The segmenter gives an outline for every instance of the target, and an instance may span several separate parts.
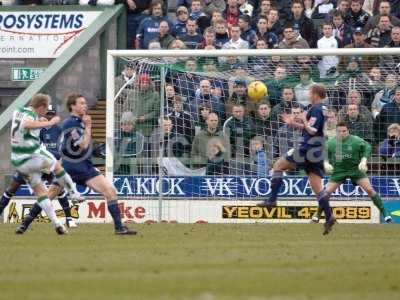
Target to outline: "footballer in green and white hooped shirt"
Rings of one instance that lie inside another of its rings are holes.
[[[43,172],[54,172],[59,183],[67,188],[71,195],[75,197],[81,197],[70,177],[64,170],[61,165],[54,157],[44,146],[40,144],[39,135],[41,128],[55,125],[60,122],[60,117],[55,117],[48,121],[44,118],[51,100],[49,96],[44,94],[36,94],[32,99],[28,108],[23,107],[16,110],[13,115],[11,131],[11,161],[16,170],[21,173],[38,198],[38,203],[54,224],[58,234],[65,234],[67,231],[56,216],[54,209],[51,202],[48,197],[47,190],[41,178]]]

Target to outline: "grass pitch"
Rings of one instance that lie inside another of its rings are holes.
[[[112,225],[81,225],[67,236],[57,236],[49,224],[36,224],[23,236],[14,235],[15,225],[0,224],[0,299],[86,299],[190,299],[201,300],[224,299],[367,299],[400,299],[400,227],[396,225],[337,225],[331,235],[321,236],[322,225],[305,224],[301,225],[212,225],[208,224],[188,225],[171,224],[137,225],[141,233],[135,237],[113,236]]]

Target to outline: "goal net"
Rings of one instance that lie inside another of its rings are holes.
[[[351,134],[360,136],[372,145],[372,153],[368,160],[369,174],[376,189],[386,199],[398,196],[400,183],[398,177],[400,169],[397,159],[400,149],[397,138],[400,134],[399,112],[388,108],[390,103],[400,103],[400,89],[396,90],[399,82],[400,50],[383,49],[287,50],[164,50],[138,51],[108,51],[107,90],[107,137],[106,174],[115,183],[123,208],[124,220],[138,222],[278,222],[308,222],[316,208],[316,198],[303,171],[295,170],[286,172],[277,208],[261,208],[256,205],[270,194],[270,173],[274,162],[293,148],[297,147],[302,132],[283,123],[282,114],[289,114],[296,118],[310,107],[309,90],[316,83],[324,85],[328,94],[324,102],[326,139],[336,137],[336,124],[342,120],[349,124]],[[332,197],[335,215],[344,222],[379,222],[379,212],[374,208],[365,191],[346,181]],[[266,96],[256,101],[247,90],[253,81],[261,81],[267,89]]]

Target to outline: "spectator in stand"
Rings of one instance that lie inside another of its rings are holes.
[[[379,149],[379,154],[381,157],[390,158],[399,158],[400,156],[400,125],[396,123],[397,124],[392,124],[388,126],[387,133],[387,138],[380,144]]]
[[[268,30],[268,21],[266,17],[262,16],[260,16],[258,20],[256,25],[257,29],[256,32],[257,40],[264,40],[267,42],[267,46],[269,49],[276,48],[279,42],[279,37],[273,32]]]
[[[282,95],[282,100],[280,103],[273,107],[271,114],[271,119],[273,123],[274,129],[280,128],[283,125],[282,114],[290,114],[292,106],[300,106],[297,102],[295,98],[295,96],[293,88],[287,86],[283,88]]]
[[[232,116],[227,119],[223,126],[223,130],[224,134],[228,137],[230,141],[232,158],[240,159],[244,157],[248,158],[250,154],[250,141],[254,134],[254,127],[251,118],[245,115],[245,109],[243,105],[239,104],[234,104],[232,110]]]
[[[342,14],[345,24],[348,24],[350,21],[350,0],[339,0],[337,6],[337,10]]]
[[[157,40],[159,32],[159,25],[162,20],[167,20],[163,15],[163,2],[160,0],[154,0],[151,4],[149,10],[151,15],[142,20],[137,31],[136,40],[136,49],[148,49],[149,42],[153,40]]]
[[[225,106],[225,110],[228,116],[232,116],[232,110],[234,105],[238,105],[238,104],[242,105],[245,109],[245,115],[248,116],[254,117],[256,112],[256,107],[255,103],[250,100],[247,94],[247,84],[245,80],[241,79],[236,79],[233,85],[233,92],[230,97]]]
[[[154,159],[160,158],[160,150],[163,149],[162,157],[173,157],[181,159],[189,157],[191,148],[191,144],[181,135],[174,129],[174,125],[172,121],[169,117],[165,117],[159,121],[160,125],[155,128],[152,133],[150,139],[150,155],[148,155]]]
[[[260,16],[262,16],[267,17],[271,8],[272,8],[271,1],[273,0],[261,0],[258,8],[253,15],[254,15],[252,19],[253,22],[253,26],[251,27],[256,27],[257,22]]]
[[[266,152],[264,148],[264,141],[263,137],[257,136],[255,136],[250,142],[251,151],[253,159],[252,162],[252,166],[254,166],[255,171],[255,175],[259,177],[266,177],[268,174],[269,166]]]
[[[176,78],[173,79],[174,86],[178,87],[179,94],[186,97],[188,104],[194,101],[195,95],[195,90],[199,84],[200,80],[199,76],[198,76],[193,73],[197,71],[197,62],[195,58],[190,58],[186,60],[185,67],[185,71],[177,73]]]
[[[281,122],[274,141],[274,146],[277,152],[276,155],[277,157],[284,156],[290,149],[298,147],[299,141],[302,135],[302,130],[297,127],[291,124],[282,123]],[[303,112],[302,108],[298,104],[294,104],[290,108],[286,113],[292,115],[294,119],[300,123],[302,119],[301,114],[302,116]]]
[[[226,1],[224,0],[205,0],[204,3],[205,4],[203,10],[208,16],[211,16],[211,19],[215,18],[217,15],[216,13],[218,13],[218,19],[219,18],[223,19],[222,12],[225,11],[226,7]]]
[[[302,38],[306,40],[311,48],[315,48],[317,39],[317,34],[315,30],[313,22],[308,18],[304,14],[304,6],[302,0],[294,0],[291,5],[291,14],[286,21],[287,24],[292,24],[293,28]]]
[[[354,30],[352,37],[353,35],[353,42],[345,46],[345,48],[371,48],[372,46],[368,43],[365,40],[365,36],[361,27],[359,27]],[[361,56],[357,56],[360,62],[360,66],[362,70],[366,70],[377,64],[377,60],[376,56],[372,56],[362,55]],[[342,56],[340,65],[343,66],[347,66],[351,57],[349,56]]]
[[[205,29],[203,35],[203,40],[201,44],[199,45],[198,49],[221,49],[217,46],[216,45],[216,35],[215,31],[213,27],[209,27]]]
[[[393,102],[393,101],[398,83],[398,79],[397,75],[391,73],[387,75],[385,79],[384,88],[377,93],[371,106],[374,119],[375,118],[379,115],[379,114],[383,106],[386,104]]]
[[[400,28],[399,26],[395,26],[392,28],[391,35],[391,41],[385,46],[391,48],[400,47]]]
[[[212,113],[212,109],[210,104],[206,102],[206,103],[201,104],[199,107],[198,117],[198,121],[196,123],[195,129],[196,135],[202,128],[202,130],[206,129],[207,125],[206,121],[210,113]]]
[[[386,135],[387,130],[388,126],[394,123],[400,123],[400,87],[398,86],[395,91],[395,93],[393,101],[388,103],[383,106],[379,114],[376,118],[376,122],[377,136],[379,141],[382,141]]]
[[[203,11],[203,4],[201,0],[192,0],[189,17],[192,19],[196,20],[196,21],[201,17],[207,16]]]
[[[368,21],[364,28],[364,32],[367,33],[378,25],[379,17],[382,15],[388,15],[390,19],[390,23],[394,26],[400,26],[400,19],[395,16],[392,14],[393,10],[391,7],[391,5],[390,1],[385,0],[381,0],[379,4],[379,10],[378,14],[374,14]]]
[[[249,43],[241,38],[240,35],[241,33],[239,25],[232,25],[231,28],[231,38],[228,42],[223,45],[222,49],[249,49]],[[242,56],[238,58],[241,63],[247,63],[247,58],[248,57]],[[226,57],[220,57],[219,59],[220,63],[224,63],[226,61]]]
[[[176,18],[177,20],[172,30],[172,35],[176,37],[181,36],[187,33],[186,25],[188,18],[189,14],[188,9],[184,6],[179,6],[177,9],[176,14]]]
[[[361,57],[351,56],[345,71],[339,76],[335,83],[335,84],[340,90],[347,91],[350,89],[354,89],[358,88],[358,89],[363,91],[367,91],[369,86],[369,80],[368,76],[364,73],[362,68],[360,68],[361,62]],[[368,102],[364,94],[364,104],[369,106],[372,101],[368,98]]]
[[[400,55],[386,55],[382,57],[381,56],[381,60],[380,64],[382,68],[390,70],[400,70]],[[393,48],[399,48],[400,46],[400,27],[395,25],[392,29],[391,34],[391,41],[384,47]]]
[[[136,131],[133,113],[129,111],[125,111],[121,117],[121,126],[119,131],[117,132],[115,140],[115,150],[122,159],[122,164],[121,160],[117,160],[117,165],[115,166],[117,170],[115,174],[126,175],[130,175],[137,174],[136,164],[130,164],[123,160],[125,158],[131,158],[139,156],[142,152],[144,148],[144,138],[142,134]]]
[[[127,110],[129,105],[129,99],[132,94],[131,92],[134,88],[134,79],[135,74],[134,67],[135,67],[133,63],[129,62],[129,63],[125,65],[124,69],[121,74],[119,76],[115,78],[115,87],[116,95],[122,88],[122,90],[119,96],[117,97],[116,102],[119,105],[121,105],[123,110]]]
[[[149,9],[151,5],[152,0],[126,0],[125,4],[127,8],[127,48],[130,49],[135,48],[136,44],[136,37],[139,26],[142,21],[147,15],[143,13],[145,11]]]
[[[228,28],[228,31],[230,31],[232,26],[237,24],[238,23],[238,19],[241,14],[240,10],[239,9],[239,5],[238,0],[227,0],[226,9],[223,14],[225,20],[226,20]]]
[[[173,109],[174,102],[177,95],[174,87],[173,84],[167,83],[165,85],[165,107],[164,114],[166,114],[170,113]]]
[[[329,19],[330,15],[329,14],[334,8],[334,4],[330,1],[332,0],[322,0],[315,8],[312,15],[312,19]]]
[[[268,99],[271,105],[274,106],[279,103],[281,102],[281,98],[284,85],[284,82],[287,76],[287,71],[285,66],[281,64],[276,67],[276,68],[274,72],[274,77],[271,81],[267,81],[268,95]]]
[[[367,121],[371,125],[373,121],[372,113],[370,111],[365,105],[362,105],[362,100],[360,92],[357,90],[350,90],[347,97],[346,101],[346,105],[344,108],[340,109],[338,117],[339,121],[343,120],[345,116],[347,113],[347,106],[350,105],[357,105],[360,114],[362,119]]]
[[[304,8],[304,13],[306,17],[310,19],[312,18],[312,14],[314,10],[314,0],[303,0]]]
[[[268,57],[260,56],[249,57],[249,64],[251,72],[256,77],[260,77],[264,75],[267,71],[267,73],[271,71],[269,68],[267,68],[269,58]],[[263,39],[258,39],[255,45],[255,49],[266,49],[269,47],[268,46],[267,42]]]
[[[250,17],[245,14],[238,17],[238,24],[241,31],[241,38],[249,43],[249,47],[253,47],[258,38],[256,32],[251,28],[250,23]]]
[[[159,27],[159,42],[162,50],[163,49],[169,49],[171,45],[172,42],[176,40],[175,39],[170,33],[170,29],[169,24],[167,21],[164,20],[160,22]]]
[[[283,40],[279,43],[278,47],[281,49],[300,49],[309,48],[309,45],[306,40],[302,38],[299,34],[295,32],[293,25],[289,24],[287,24],[284,29],[283,32]]]
[[[267,18],[268,22],[267,23],[267,27],[269,32],[273,33],[279,38],[282,36],[283,28],[279,20],[280,19],[278,9],[274,7],[272,7],[269,12]]]
[[[370,17],[369,13],[362,9],[362,6],[364,1],[362,0],[351,0],[349,24],[354,29],[359,27],[362,28],[366,25]]]
[[[212,92],[210,80],[204,79],[200,81],[199,89],[197,89],[195,93],[195,98],[193,102],[189,102],[189,111],[197,122],[198,118],[197,113],[201,104],[206,103],[210,104],[213,112],[217,113],[221,121],[225,119],[225,109],[224,104],[220,97],[216,96]]]
[[[331,76],[337,73],[337,69],[339,62],[338,56],[323,56],[320,61],[318,65],[319,70],[320,74],[320,78],[326,78]],[[338,48],[338,43],[336,39],[333,35],[333,27],[331,23],[325,23],[322,28],[323,32],[323,37],[317,41],[318,49],[331,49]]]
[[[187,21],[186,26],[186,33],[180,36],[178,36],[178,39],[182,40],[185,44],[188,49],[194,49],[198,48],[201,43],[203,38],[202,37],[198,32],[198,28],[197,21],[194,19],[189,18]]]
[[[275,1],[274,5],[278,10],[279,14],[279,18],[284,21],[288,19],[290,17],[291,13],[291,5],[292,1],[290,0],[281,0],[279,1]]]
[[[215,28],[215,26],[216,22],[220,20],[224,20],[223,17],[222,12],[218,10],[213,10],[211,13],[211,26]]]
[[[207,118],[206,121],[207,126],[204,130],[200,130],[195,136],[193,141],[191,155],[193,162],[205,165],[208,160],[208,151],[210,150],[210,146],[216,141],[220,141],[223,146],[226,150],[223,156],[225,161],[228,161],[230,158],[230,149],[229,140],[219,128],[219,119],[217,113],[210,113]]]
[[[310,69],[312,78],[319,78],[319,72],[317,64],[319,62],[317,58],[309,56],[303,56],[297,56],[296,59],[291,67],[292,67],[291,74],[293,75],[300,76],[300,71],[305,68],[306,68]]]
[[[310,90],[311,88],[315,83],[312,78],[311,74],[311,70],[309,67],[305,67],[300,70],[300,83],[298,84],[294,87],[295,97],[298,103],[302,105],[303,107],[307,107],[310,105],[309,96]]]
[[[173,111],[167,115],[169,119],[173,122],[175,132],[179,135],[184,136],[189,143],[191,143],[194,137],[195,133],[194,121],[192,115],[188,112],[183,110],[183,102],[180,96],[176,95],[174,98],[173,107]]]
[[[216,35],[216,39],[215,46],[219,48],[219,49],[222,48],[223,45],[228,42],[230,38],[229,37],[228,31],[227,24],[225,20],[219,20],[215,23],[214,27]]]
[[[272,124],[271,115],[271,108],[269,102],[265,101],[262,101],[257,104],[257,113],[254,119],[255,133],[258,136],[262,136],[266,142],[270,141],[270,137],[276,133],[271,129],[273,128]]]
[[[365,118],[364,115],[360,114],[360,107],[356,104],[348,104],[346,107],[346,113],[344,117],[339,121],[343,121],[347,123],[349,127],[350,134],[358,136],[370,143],[373,143],[374,139],[373,134],[373,127],[370,125],[372,124],[369,118]]]
[[[328,140],[337,136],[337,132],[336,129],[338,121],[337,111],[335,108],[331,107],[326,111],[326,120],[324,124],[324,131],[323,129],[324,135]]]
[[[138,77],[136,84],[137,84],[137,90],[133,99],[133,106],[131,111],[134,113],[134,118],[136,125],[136,129],[140,132],[147,137],[151,134],[159,116],[160,108],[160,97],[158,92],[156,92],[154,84],[152,82],[151,77],[147,74],[140,74]]]
[[[387,15],[381,15],[378,19],[378,23],[376,27],[370,30],[367,34],[367,42],[371,44],[372,47],[383,47],[387,45],[390,41],[391,39],[391,33],[392,25],[390,22],[390,17]]]
[[[374,96],[375,98],[376,93],[381,90],[384,86],[384,82],[383,82],[381,69],[377,66],[375,66],[371,68],[368,75],[369,79],[369,90]],[[372,111],[374,111],[373,107],[372,106]]]
[[[333,30],[335,38],[338,40],[339,48],[342,48],[351,43],[353,38],[353,32],[351,27],[344,22],[344,19],[341,12],[337,10],[335,10],[331,13],[332,17],[333,25]]]
[[[183,50],[187,49],[187,48],[184,42],[178,39],[175,39],[170,45],[169,49],[179,50]],[[176,60],[179,61],[186,60],[186,58],[182,57]]]
[[[226,149],[220,140],[213,140],[210,144],[207,152],[208,160],[206,166],[206,175],[209,176],[222,175],[227,174],[229,173],[229,169],[227,167],[224,156],[225,156]]]

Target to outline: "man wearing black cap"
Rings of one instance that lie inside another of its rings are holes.
[[[359,27],[357,27],[354,31],[352,36],[353,40],[353,42],[345,46],[344,48],[371,48],[372,46],[368,43],[365,40],[365,36],[363,32],[363,28]],[[359,62],[361,70],[365,70],[369,69],[375,65],[376,65],[377,61],[376,57],[372,56],[368,56],[362,55],[364,56],[359,56]],[[339,65],[345,67],[349,65],[349,62],[351,57],[347,56],[341,56],[341,62]]]

